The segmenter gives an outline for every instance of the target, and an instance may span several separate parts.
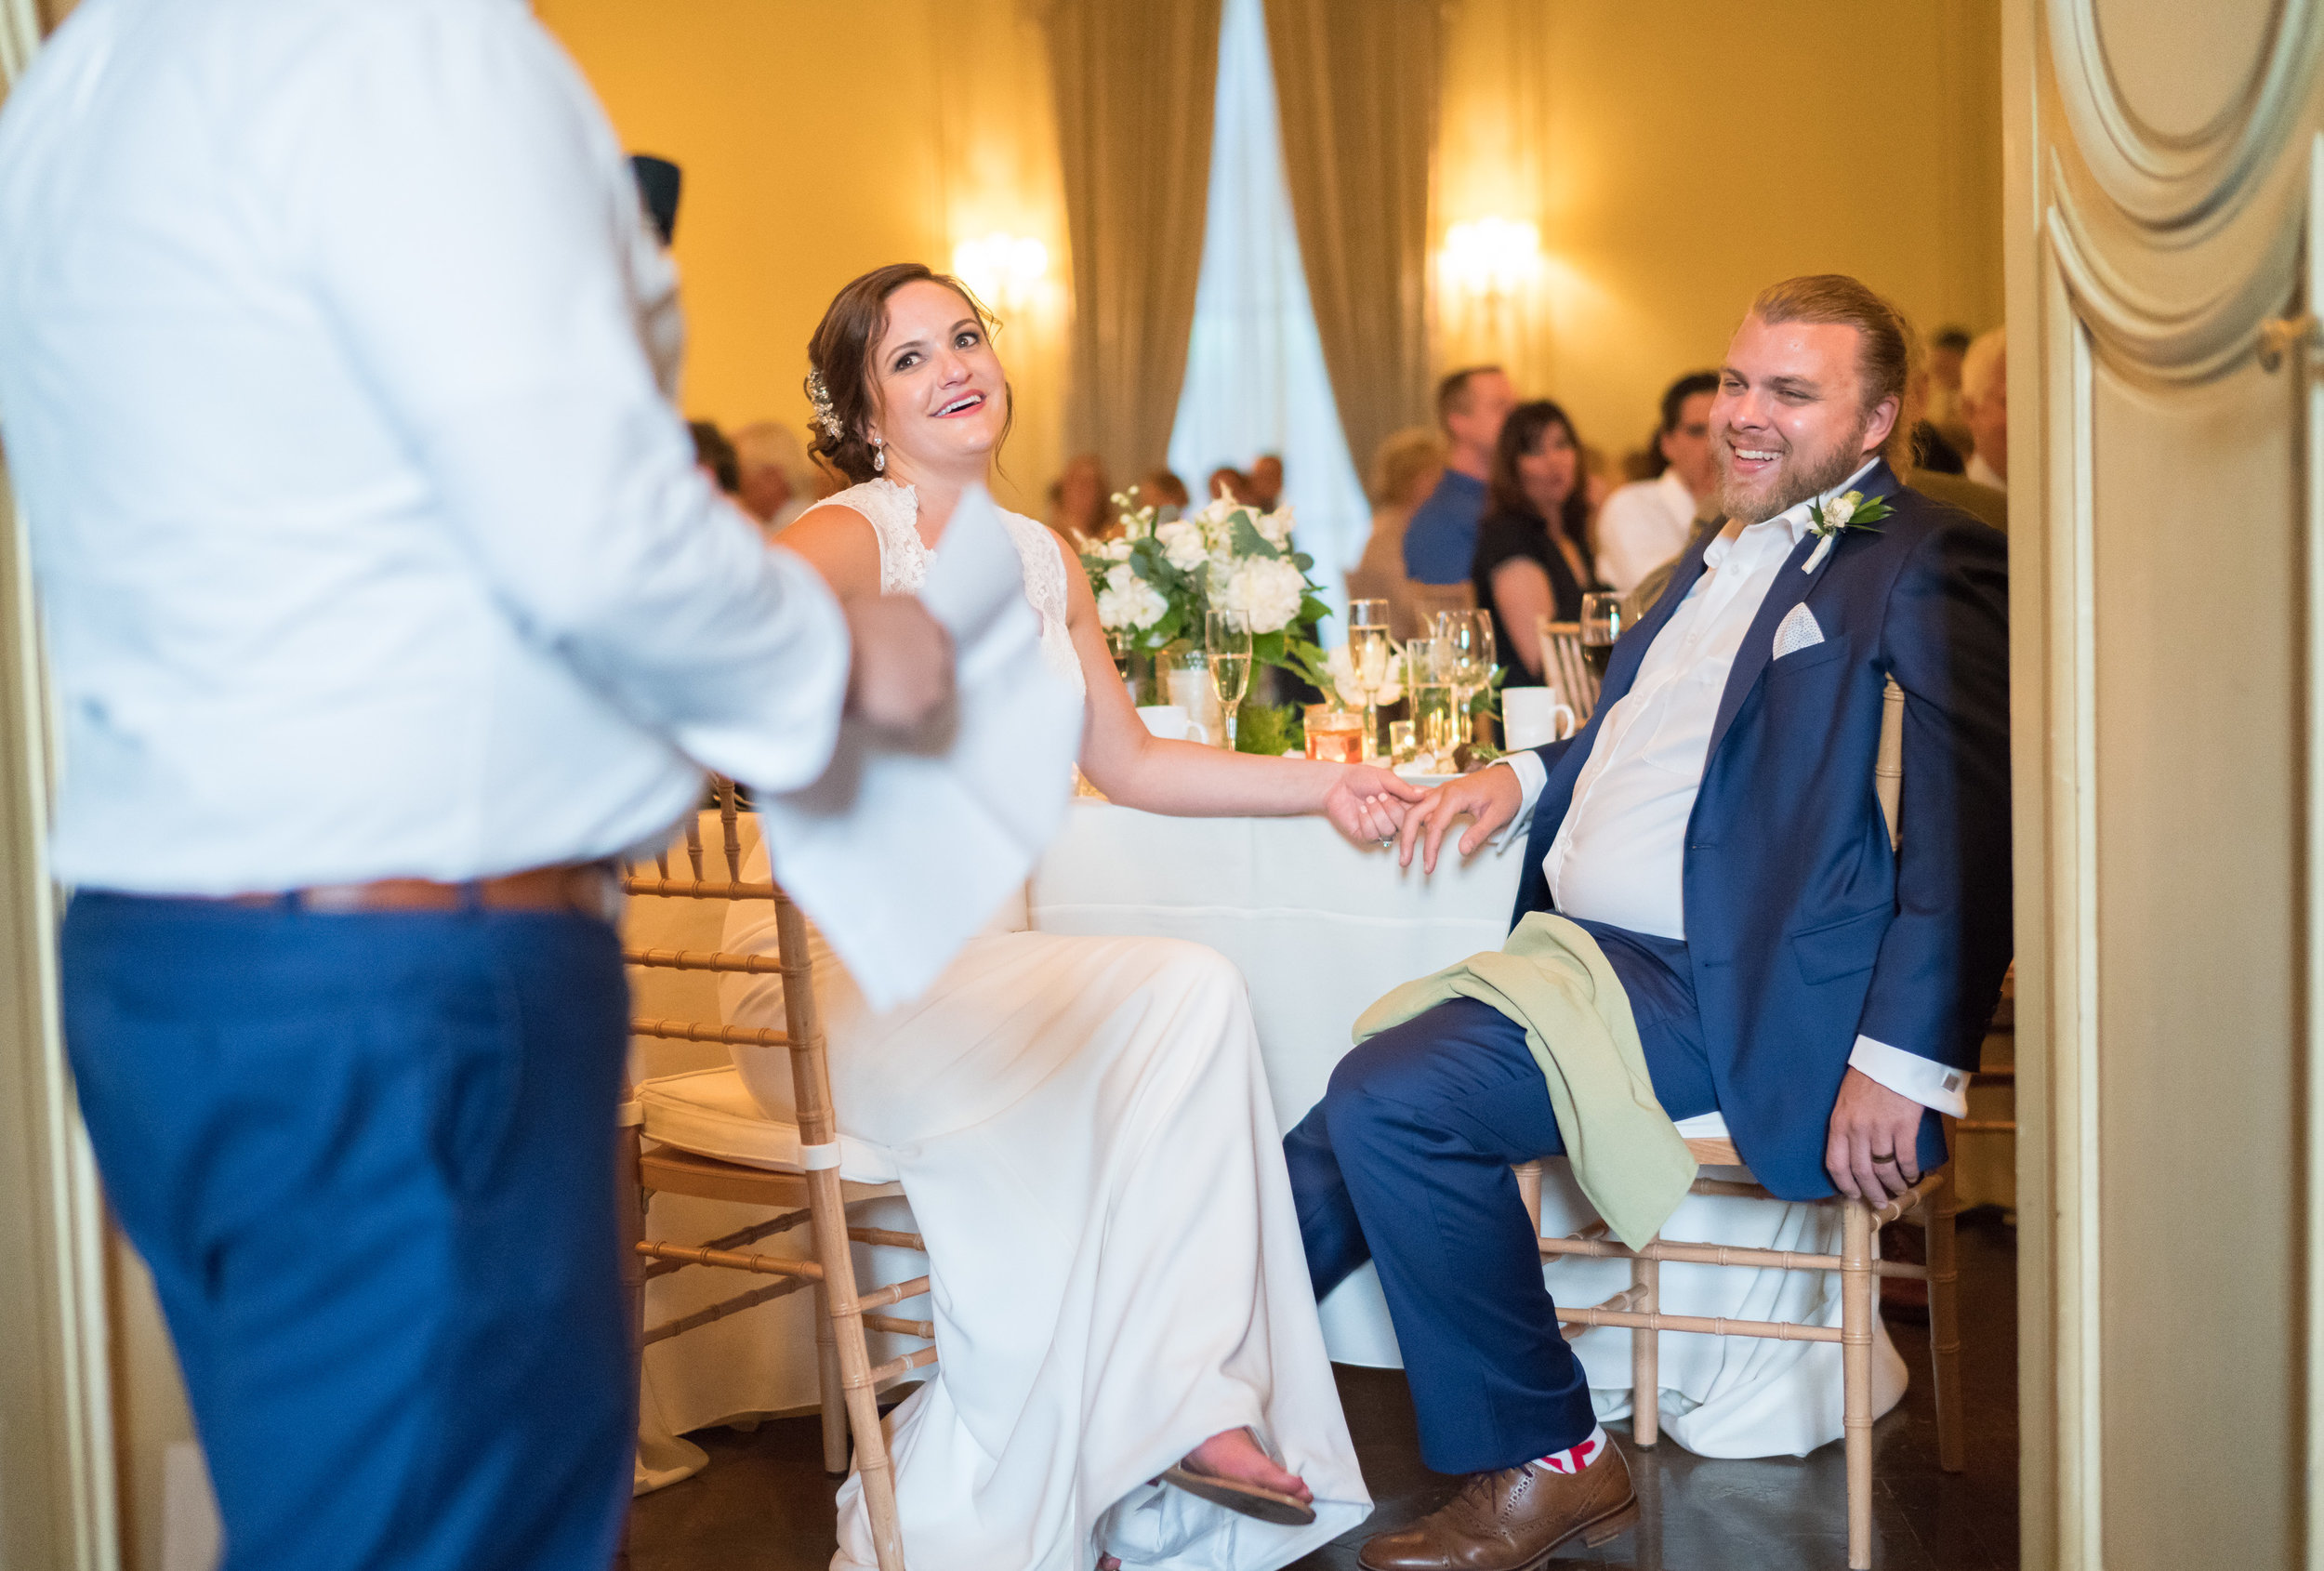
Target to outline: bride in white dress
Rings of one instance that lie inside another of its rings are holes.
[[[1217,953],[1184,942],[992,931],[971,942],[925,998],[876,1017],[825,951],[815,956],[841,1129],[891,1148],[929,1251],[939,1366],[893,1418],[897,1506],[913,1571],[1089,1571],[1092,1565],[1271,1571],[1355,1525],[1370,1512],[1325,1351],[1243,980]],[[811,343],[822,425],[814,451],[858,483],[803,515],[781,538],[820,570],[840,600],[915,591],[964,488],[984,483],[1008,425],[1010,393],[980,309],[954,282],[907,263],[867,273],[840,292]],[[1087,695],[1083,772],[1116,803],[1182,814],[1326,814],[1353,840],[1391,835],[1418,790],[1378,769],[1234,754],[1148,734],[1114,672],[1086,574],[1054,535],[1035,521],[1005,513],[1051,667]],[[731,977],[723,995],[730,1022],[781,1026],[780,977]],[[872,1571],[869,1525],[854,1479],[841,1490],[838,1571]],[[772,953],[772,917],[738,904],[722,948]],[[778,1116],[787,1114],[788,1066],[743,1063],[756,1095]]]

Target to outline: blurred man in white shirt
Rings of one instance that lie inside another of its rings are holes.
[[[611,858],[662,834],[699,798],[704,763],[768,789],[799,787],[823,772],[847,701],[874,722],[912,723],[950,691],[945,638],[908,598],[844,618],[812,568],[762,541],[699,471],[674,407],[674,275],[644,224],[630,170],[588,87],[522,5],[498,0],[87,0],[62,27],[0,112],[0,426],[32,536],[62,733],[53,873],[75,887],[62,941],[66,1035],[82,1107],[117,1216],[154,1271],[217,1487],[228,1568],[594,1567],[607,1564],[628,1491],[635,1392],[614,1226],[612,1135],[628,1030]]]
[[[1657,567],[1675,559],[1685,547],[1695,521],[1703,513],[1717,481],[1708,422],[1718,382],[1715,372],[1697,372],[1679,378],[1663,395],[1657,438],[1658,455],[1665,466],[1659,477],[1621,486],[1604,504],[1597,520],[1596,566],[1600,579],[1613,589],[1627,594]]]

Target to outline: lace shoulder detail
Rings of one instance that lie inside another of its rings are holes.
[[[1056,536],[1037,521],[1004,510],[998,514],[1018,553],[1026,598],[1037,616],[1040,648],[1046,664],[1077,692],[1086,693],[1086,683],[1068,627],[1066,571]],[[917,529],[917,491],[883,478],[848,488],[825,500],[855,510],[873,526],[881,556],[881,594],[916,593],[924,586],[932,556]]]
[[[1066,569],[1058,537],[1047,526],[1031,518],[1002,510],[999,515],[1021,557],[1026,597],[1038,619],[1040,646],[1046,665],[1076,692],[1087,695],[1086,680],[1068,625]]]
[[[880,592],[884,595],[916,592],[925,584],[931,555],[917,528],[917,494],[912,486],[897,484],[883,478],[855,485],[826,498],[827,503],[847,507],[864,516],[875,531],[880,557]]]

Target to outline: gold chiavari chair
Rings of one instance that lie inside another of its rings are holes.
[[[1632,1285],[1598,1305],[1556,1311],[1569,1340],[1591,1326],[1622,1326],[1632,1331],[1633,1443],[1648,1448],[1658,1441],[1658,1337],[1664,1331],[1792,1340],[1836,1341],[1842,1345],[1849,1567],[1864,1571],[1871,1565],[1872,1444],[1872,1353],[1879,1278],[1921,1279],[1929,1285],[1931,1345],[1940,1468],[1957,1473],[1965,1464],[1961,1384],[1955,1192],[1950,1159],[1890,1204],[1878,1208],[1838,1195],[1822,1202],[1842,1211],[1842,1247],[1838,1255],[1652,1240],[1637,1251],[1609,1238],[1602,1220],[1559,1239],[1540,1237],[1542,1162],[1523,1163],[1514,1169],[1545,1262],[1576,1256],[1630,1260]],[[1749,1269],[1839,1273],[1842,1319],[1840,1327],[1662,1314],[1659,1266],[1666,1261]],[[1874,774],[1875,790],[1895,848],[1901,844],[1903,693],[1892,678],[1886,686]],[[1875,1259],[1874,1239],[1880,1226],[1908,1216],[1926,1231],[1925,1265]],[[1691,1193],[1774,1199],[1746,1170],[1743,1180],[1697,1179]],[[1687,1140],[1698,1165],[1746,1168],[1730,1140]],[[1945,1120],[1948,1151],[1956,1141],[1953,1119]]]
[[[787,1026],[781,1032],[685,1020],[639,1019],[631,1028],[640,1036],[788,1049],[796,1100],[796,1124],[771,1119],[759,1110],[733,1067],[657,1077],[633,1085],[619,1139],[632,1307],[642,1348],[796,1291],[813,1290],[825,1470],[844,1473],[851,1432],[880,1571],[905,1571],[891,1465],[878,1412],[878,1392],[936,1361],[932,1344],[878,1366],[871,1362],[867,1330],[932,1340],[933,1323],[878,1313],[930,1291],[926,1275],[872,1291],[859,1291],[851,1242],[925,1250],[920,1234],[851,1224],[850,1208],[902,1193],[882,1150],[838,1132],[805,918],[776,883],[745,883],[736,790],[723,780],[714,783],[725,878],[706,878],[700,813],[688,817],[684,842],[692,877],[672,878],[667,852],[624,878],[626,893],[690,899],[772,901],[777,915],[778,957],[666,949],[629,949],[630,966],[723,972],[781,972]],[[647,1238],[646,1198],[653,1192],[763,1207],[776,1213],[767,1220],[697,1246]],[[643,1284],[651,1277],[699,1266],[771,1278],[765,1285],[659,1326],[643,1327]],[[806,1256],[757,1252],[751,1246],[806,1226],[813,1248]]]
[[[1597,701],[1601,683],[1582,654],[1578,622],[1554,622],[1545,614],[1537,618],[1536,628],[1541,653],[1544,683],[1560,689],[1565,701],[1575,710],[1577,726],[1587,724]]]

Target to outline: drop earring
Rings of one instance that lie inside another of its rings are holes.
[[[884,442],[876,437],[872,443],[875,451],[874,467],[876,473],[884,473],[885,466]]]

